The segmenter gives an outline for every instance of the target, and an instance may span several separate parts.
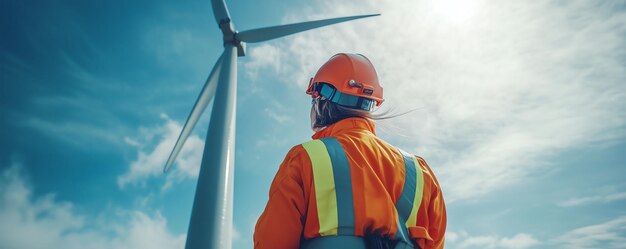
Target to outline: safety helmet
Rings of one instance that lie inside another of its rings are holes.
[[[334,103],[348,107],[370,111],[374,104],[377,106],[381,105],[383,101],[383,89],[380,85],[375,69],[371,62],[364,56],[360,54],[339,53],[333,56],[323,65],[320,68],[314,77],[310,81],[306,93],[315,98],[322,96]]]

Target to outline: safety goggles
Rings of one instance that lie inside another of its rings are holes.
[[[360,109],[370,111],[375,104],[374,100],[357,96],[346,94],[339,92],[336,88],[329,84],[325,83],[317,82],[315,83],[311,82],[307,90],[307,94],[311,94],[315,98],[317,92],[321,96],[330,101],[339,105],[351,108]]]

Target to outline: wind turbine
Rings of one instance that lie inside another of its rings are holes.
[[[245,56],[245,43],[255,43],[269,40],[320,27],[361,18],[376,16],[380,14],[353,16],[313,21],[254,29],[240,32],[236,30],[224,0],[211,0],[214,17],[223,35],[224,51],[215,64],[194,106],[164,167],[164,172],[168,171],[203,112],[212,98],[216,94],[206,138],[187,237],[186,244],[186,249],[207,248],[231,248],[234,165],[236,93],[237,56]]]

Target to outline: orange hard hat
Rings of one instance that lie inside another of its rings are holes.
[[[364,98],[370,102],[373,100],[378,107],[384,101],[383,96],[383,88],[380,86],[377,74],[373,65],[365,56],[358,54],[341,53],[333,56],[323,65],[320,68],[316,74],[311,80],[306,93],[316,97],[320,94],[324,95],[324,91],[321,90],[323,85],[330,85],[332,88],[341,93],[337,95],[332,92],[335,97],[333,102],[341,104],[352,97],[357,99]],[[341,99],[345,101],[338,101]],[[329,96],[324,97],[329,98]]]

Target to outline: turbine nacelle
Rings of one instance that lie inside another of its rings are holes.
[[[237,52],[239,57],[245,56],[245,52],[246,44],[239,39],[238,38],[238,32],[235,28],[234,24],[229,18],[225,18],[220,21],[218,26],[222,32],[223,36],[223,45],[231,44],[237,48]]]

